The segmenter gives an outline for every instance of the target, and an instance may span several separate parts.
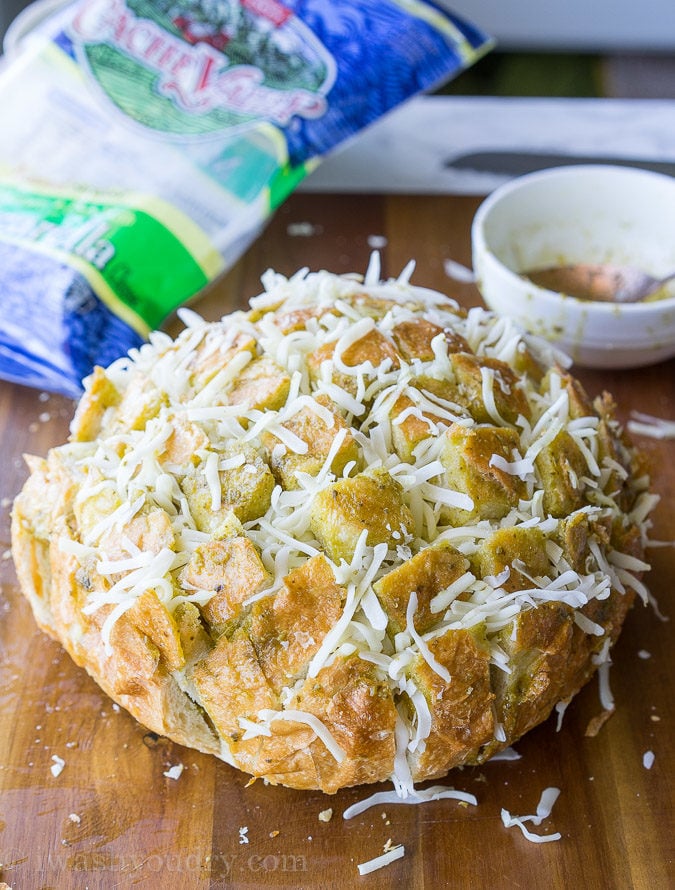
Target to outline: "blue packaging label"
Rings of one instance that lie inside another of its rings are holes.
[[[67,6],[41,26],[42,40],[31,41],[0,78],[0,112],[4,133],[0,145],[0,244],[22,260],[0,265],[0,308],[5,316],[18,290],[24,293],[27,319],[39,315],[46,300],[54,324],[29,335],[14,323],[1,335],[0,376],[73,394],[95,363],[114,359],[235,262],[273,211],[325,154],[407,98],[464,69],[490,46],[484,34],[430,2],[417,0],[82,0]],[[90,294],[81,303],[97,310],[72,312],[73,293]],[[62,288],[40,283],[40,275],[50,275]]]

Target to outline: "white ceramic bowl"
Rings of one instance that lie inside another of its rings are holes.
[[[578,262],[602,262],[634,266],[657,277],[675,271],[675,179],[639,169],[618,166],[586,165],[554,168],[521,177],[494,191],[478,209],[472,225],[473,264],[478,286],[488,307],[501,314],[509,315],[528,330],[547,339],[568,354],[578,365],[600,368],[627,368],[650,364],[675,356],[675,296],[652,302],[617,305],[577,299],[536,286],[518,274],[529,269]]]

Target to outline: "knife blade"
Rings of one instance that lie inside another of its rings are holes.
[[[675,161],[657,161],[645,159],[633,159],[617,157],[585,156],[525,151],[485,151],[465,154],[445,160],[444,168],[514,177],[553,167],[571,165],[605,164],[643,169],[668,175],[675,176]]]

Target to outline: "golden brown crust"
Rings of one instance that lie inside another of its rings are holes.
[[[78,665],[85,668],[107,694],[125,708],[145,726],[180,743],[219,756],[221,747],[202,711],[182,692],[162,661],[160,649],[124,614],[113,628],[112,655],[108,658],[101,639],[100,626],[106,615],[96,614],[90,619],[81,612],[84,596],[81,567],[76,559],[59,548],[60,535],[68,537],[69,531],[64,519],[73,496],[72,481],[57,464],[56,473],[50,473],[47,462],[32,460],[33,474],[14,504],[12,519],[12,545],[14,562],[22,590],[29,600],[40,628],[61,643]],[[38,514],[45,530],[50,529],[49,537],[40,536],[34,519]],[[48,493],[51,516],[42,506]],[[155,626],[153,635],[160,631]]]
[[[423,750],[413,756],[412,773],[415,780],[442,776],[453,766],[475,760],[479,749],[493,738],[495,726],[493,711],[494,694],[490,678],[490,653],[479,632],[466,630],[451,630],[430,642],[430,649],[437,663],[448,671],[451,680],[446,681],[419,655],[409,667],[409,674],[426,698],[432,717],[431,730]]]
[[[333,792],[344,786],[410,775],[414,781],[441,776],[456,765],[482,762],[539,723],[586,682],[620,632],[643,566],[645,527],[630,515],[645,488],[640,461],[616,423],[610,396],[591,402],[575,380],[559,368],[550,369],[522,342],[507,362],[491,353],[481,326],[491,324],[441,300],[427,305],[411,287],[396,295],[339,285],[339,298],[322,299],[326,278],[308,298],[296,299],[284,284],[281,297],[229,322],[191,330],[174,346],[162,346],[123,373],[95,370],[73,420],[71,441],[42,459],[29,457],[30,478],[13,506],[12,546],[18,577],[40,627],[57,640],[109,695],[151,730],[221,758],[269,782]],[[352,324],[362,325],[362,336],[350,335]]]

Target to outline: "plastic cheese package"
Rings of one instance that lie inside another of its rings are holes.
[[[487,36],[434,3],[411,0],[83,0],[69,3],[46,0],[27,11],[32,24],[16,41],[16,26],[0,74],[0,312],[0,378],[77,396],[84,376],[140,345],[151,330],[236,261],[273,211],[330,150],[415,93],[433,87],[474,62],[490,45]]]

